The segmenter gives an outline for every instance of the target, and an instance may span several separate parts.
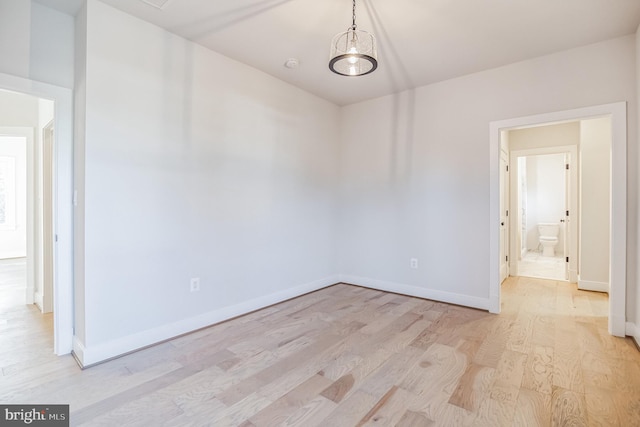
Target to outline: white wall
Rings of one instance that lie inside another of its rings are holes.
[[[29,61],[29,78],[35,80],[49,83],[68,88],[72,88],[74,79],[73,75],[74,59],[74,17],[31,1],[31,27]]]
[[[525,157],[526,165],[526,212],[526,235],[526,247],[528,251],[534,251],[538,250],[538,235],[536,225],[540,221],[538,217],[538,206],[537,202],[538,198],[538,156],[531,156],[529,157]]]
[[[25,127],[36,128],[38,125],[38,98],[14,92],[2,90],[0,88],[0,127]]]
[[[0,230],[0,258],[25,257],[27,248],[26,241],[27,225],[26,221],[27,175],[26,169],[27,167],[26,146],[16,147],[15,145],[4,142],[1,155],[9,155],[17,158],[16,168],[17,176],[21,178],[17,183],[19,189],[17,202],[19,209],[15,230]],[[33,137],[38,121],[38,98],[7,91],[0,90],[0,129],[0,134],[21,135],[27,132],[31,138],[29,142],[33,144]]]
[[[0,72],[53,84],[71,89],[73,82],[73,17],[28,0],[0,0],[0,60]]]
[[[609,203],[610,199],[610,178],[611,122],[609,117],[581,121],[580,166],[580,179],[579,212],[580,218],[579,277],[578,286],[582,289],[590,289],[609,290],[609,259],[601,255],[609,252],[609,245],[610,235],[609,231],[610,217]]]
[[[510,147],[512,151],[533,149],[538,148],[545,148],[559,146],[578,146],[580,141],[580,125],[579,121],[572,122],[512,130],[508,132],[511,144]]]
[[[564,218],[566,209],[565,192],[565,156],[562,154],[550,154],[548,155],[539,155],[537,164],[538,186],[538,197],[537,201],[538,211],[538,223],[556,223],[560,224],[560,220]],[[560,233],[558,245],[556,249],[559,254],[563,254],[563,240]]]
[[[4,129],[0,128],[0,156],[11,160],[12,168],[8,171],[11,176],[7,176],[5,185],[12,188],[7,192],[7,196],[12,196],[6,202],[7,218],[11,220],[6,227],[0,225],[0,259],[25,257],[27,249],[27,217],[26,213],[27,197],[27,143],[29,142],[25,136],[11,135],[3,135]],[[12,128],[4,128],[9,130]]]
[[[85,194],[85,176],[84,169],[85,165],[86,123],[86,77],[87,55],[87,7],[86,2],[76,15],[74,33],[75,38],[74,45],[74,119],[73,123],[74,145],[73,160],[74,190],[80,195]],[[73,216],[74,226],[73,258],[74,292],[74,335],[80,342],[85,343],[85,259],[84,255],[85,249],[84,239],[85,233],[84,221],[85,203],[85,197],[76,197]]]
[[[635,146],[636,135],[635,60],[635,37],[627,36],[522,62],[419,88],[414,91],[372,100],[344,107],[342,114],[341,226],[340,271],[351,281],[407,291],[488,307],[490,261],[487,256],[489,244],[489,123],[493,121],[625,100],[629,102],[629,146]],[[636,259],[636,237],[628,241],[628,259]],[[629,199],[637,199],[637,183],[629,181]],[[418,257],[420,266],[418,270],[409,268],[409,257]],[[635,266],[628,273],[630,288],[635,284]],[[637,169],[637,156],[629,158],[629,168]],[[635,217],[636,205],[629,203],[630,217]],[[397,134],[413,136],[396,138]],[[399,122],[400,132],[393,124]]]
[[[30,37],[31,5],[30,1],[0,0],[0,59],[0,72],[24,77],[28,77],[29,71]]]
[[[85,363],[162,339],[241,308],[247,309],[336,282],[336,201],[338,141],[338,107],[258,71],[224,57],[99,2],[90,0],[87,7],[86,70],[86,115],[84,137],[76,138],[78,168],[84,171],[84,190],[80,192],[79,214],[84,216],[84,277],[75,277],[84,295],[84,337],[77,337],[76,350],[84,352]],[[191,277],[201,278],[201,292],[189,293]]]

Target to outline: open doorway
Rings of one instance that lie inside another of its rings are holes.
[[[511,269],[512,275],[567,281],[578,284],[578,289],[609,293],[609,247],[611,223],[610,218],[610,195],[611,191],[610,158],[612,140],[611,118],[606,116],[511,130],[506,133],[510,149],[512,166],[510,205],[514,215],[513,225],[510,229]]]
[[[510,191],[508,197],[509,208],[513,213],[508,242],[511,276],[529,277],[577,283],[578,262],[579,222],[578,196],[579,192],[579,152],[581,144],[583,119],[558,123],[544,123],[536,126],[520,127],[502,131],[501,148],[509,152],[512,173],[509,178]],[[608,200],[602,200],[603,205],[608,205]]]
[[[617,336],[625,336],[626,250],[626,103],[616,103],[502,121],[491,123],[492,181],[490,198],[492,223],[501,220],[500,205],[501,188],[499,170],[500,150],[504,144],[500,137],[506,131],[563,124],[570,122],[579,123],[580,132],[584,133],[583,122],[591,122],[599,131],[588,130],[596,136],[589,141],[580,140],[579,166],[570,170],[580,169],[579,181],[585,186],[579,188],[579,195],[569,193],[569,198],[580,199],[580,209],[569,209],[568,216],[573,221],[566,229],[573,231],[581,223],[581,232],[572,232],[570,237],[569,261],[575,264],[575,277],[579,283],[589,284],[581,274],[591,266],[591,262],[586,260],[587,254],[594,254],[598,261],[606,264],[606,289],[609,293],[608,310],[608,332]],[[491,266],[490,311],[500,313],[500,262],[493,261]],[[500,227],[491,225],[491,249],[492,259],[499,260],[500,248]],[[587,240],[583,234],[587,228],[591,229],[598,222],[605,227],[598,227],[596,243],[586,244]],[[511,221],[512,237],[509,241],[509,251],[522,250],[513,237],[517,234],[518,221]],[[606,136],[610,142],[608,147],[591,147],[586,155],[584,147]],[[587,169],[587,163],[595,159],[608,166],[596,170],[590,165],[589,179],[584,173]],[[606,197],[598,196],[599,209],[594,209],[592,193],[600,193],[606,189]],[[582,246],[575,246],[575,253],[571,248],[577,240],[582,242]],[[555,145],[543,141],[540,149]],[[570,282],[574,271],[570,265],[569,270]],[[511,263],[510,270],[517,270],[517,265]],[[607,217],[603,223],[602,211]],[[589,207],[585,206],[587,202],[593,204]]]
[[[53,352],[59,355],[71,353],[73,345],[73,312],[74,308],[73,291],[73,143],[72,135],[73,126],[73,95],[70,89],[6,74],[0,73],[0,90],[15,94],[25,94],[34,97],[53,101],[55,112],[53,121],[55,129],[53,136],[52,204],[53,234],[53,293],[52,297],[53,313],[51,320],[53,324]],[[4,118],[15,117],[11,109]],[[29,269],[26,277],[29,284]]]
[[[42,333],[48,332],[48,339],[42,341],[45,351],[51,353],[54,349],[53,313],[54,287],[54,227],[53,210],[54,178],[53,174],[54,158],[54,101],[11,91],[0,90],[0,299],[2,303],[0,310],[0,319],[5,324],[17,323],[28,325]]]
[[[522,155],[513,154],[518,158],[515,164],[516,198],[510,202],[517,208],[511,210],[517,213],[515,231],[515,259],[518,276],[522,276],[563,281],[568,280],[568,239],[566,212],[570,210],[567,201],[567,181],[564,167],[569,164],[566,153]]]

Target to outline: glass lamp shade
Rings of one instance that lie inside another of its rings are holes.
[[[375,39],[373,35],[365,31],[350,28],[346,31],[338,34],[332,39],[329,67],[334,73],[345,76],[360,76],[368,74],[374,71],[377,67],[377,53]]]

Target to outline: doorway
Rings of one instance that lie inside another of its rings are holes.
[[[516,247],[518,276],[567,281],[567,272],[564,248],[566,240],[564,212],[569,209],[565,204],[565,176],[564,172],[565,154],[544,154],[518,157],[517,194],[518,217],[516,241],[520,244]]]
[[[53,325],[53,352],[59,355],[71,353],[73,341],[73,212],[72,197],[73,191],[72,90],[32,80],[0,73],[0,91],[4,91],[39,98],[50,101],[55,109],[53,118],[51,155],[52,159],[51,180],[51,225],[53,245],[51,249],[52,289],[50,302],[53,313],[49,316]],[[33,307],[36,299],[35,284],[41,273],[28,267],[26,272],[27,284],[34,283],[33,289],[26,292],[26,297],[32,299],[26,303]],[[35,245],[31,245],[33,252],[27,246],[27,257],[41,262],[45,255],[35,251]],[[30,124],[32,139],[36,134],[34,128],[40,129],[52,120],[50,119],[45,123]],[[32,226],[32,237],[38,233],[42,237],[38,227]],[[3,118],[16,118],[11,109],[10,114],[2,115]],[[29,210],[36,217],[36,208]],[[43,297],[42,306],[46,305]]]
[[[556,133],[560,139],[573,136],[576,145],[556,146],[519,150],[513,150],[509,155],[514,166],[511,182],[510,206],[514,214],[514,223],[510,230],[510,253],[512,261],[511,275],[572,282],[577,282],[578,248],[578,203],[577,146],[580,136],[580,121],[556,126],[539,127],[530,131],[541,133]],[[515,146],[519,143],[518,135],[510,133]],[[527,128],[515,132],[529,132]],[[547,137],[542,139],[548,142],[551,138]]]
[[[501,133],[506,130],[588,119],[606,117],[610,118],[611,154],[607,189],[610,194],[609,203],[604,206],[610,214],[609,225],[609,243],[606,248],[609,263],[608,284],[609,289],[608,318],[608,332],[616,336],[625,336],[626,328],[625,300],[626,288],[626,209],[627,170],[626,163],[627,158],[626,103],[616,103],[499,121],[490,123],[491,157],[490,216],[491,220],[490,237],[490,253],[491,257],[490,274],[490,312],[499,313],[501,309],[500,294],[500,228],[497,224],[500,220],[500,178],[499,167],[500,163]]]
[[[27,323],[38,329],[45,324],[51,325],[51,316],[34,316],[35,313],[45,314],[53,312],[53,250],[54,238],[53,217],[53,188],[54,118],[55,114],[53,101],[10,91],[0,90],[0,290],[0,298],[5,301],[0,316],[6,320],[22,313]],[[16,292],[22,294],[16,299]],[[54,331],[50,330],[51,339]]]

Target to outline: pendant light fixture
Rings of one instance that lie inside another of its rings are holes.
[[[345,76],[360,76],[368,74],[377,69],[377,55],[376,44],[374,36],[368,32],[357,29],[356,20],[356,1],[353,0],[352,26],[344,32],[338,34],[332,39],[331,46],[329,67],[334,73]]]

